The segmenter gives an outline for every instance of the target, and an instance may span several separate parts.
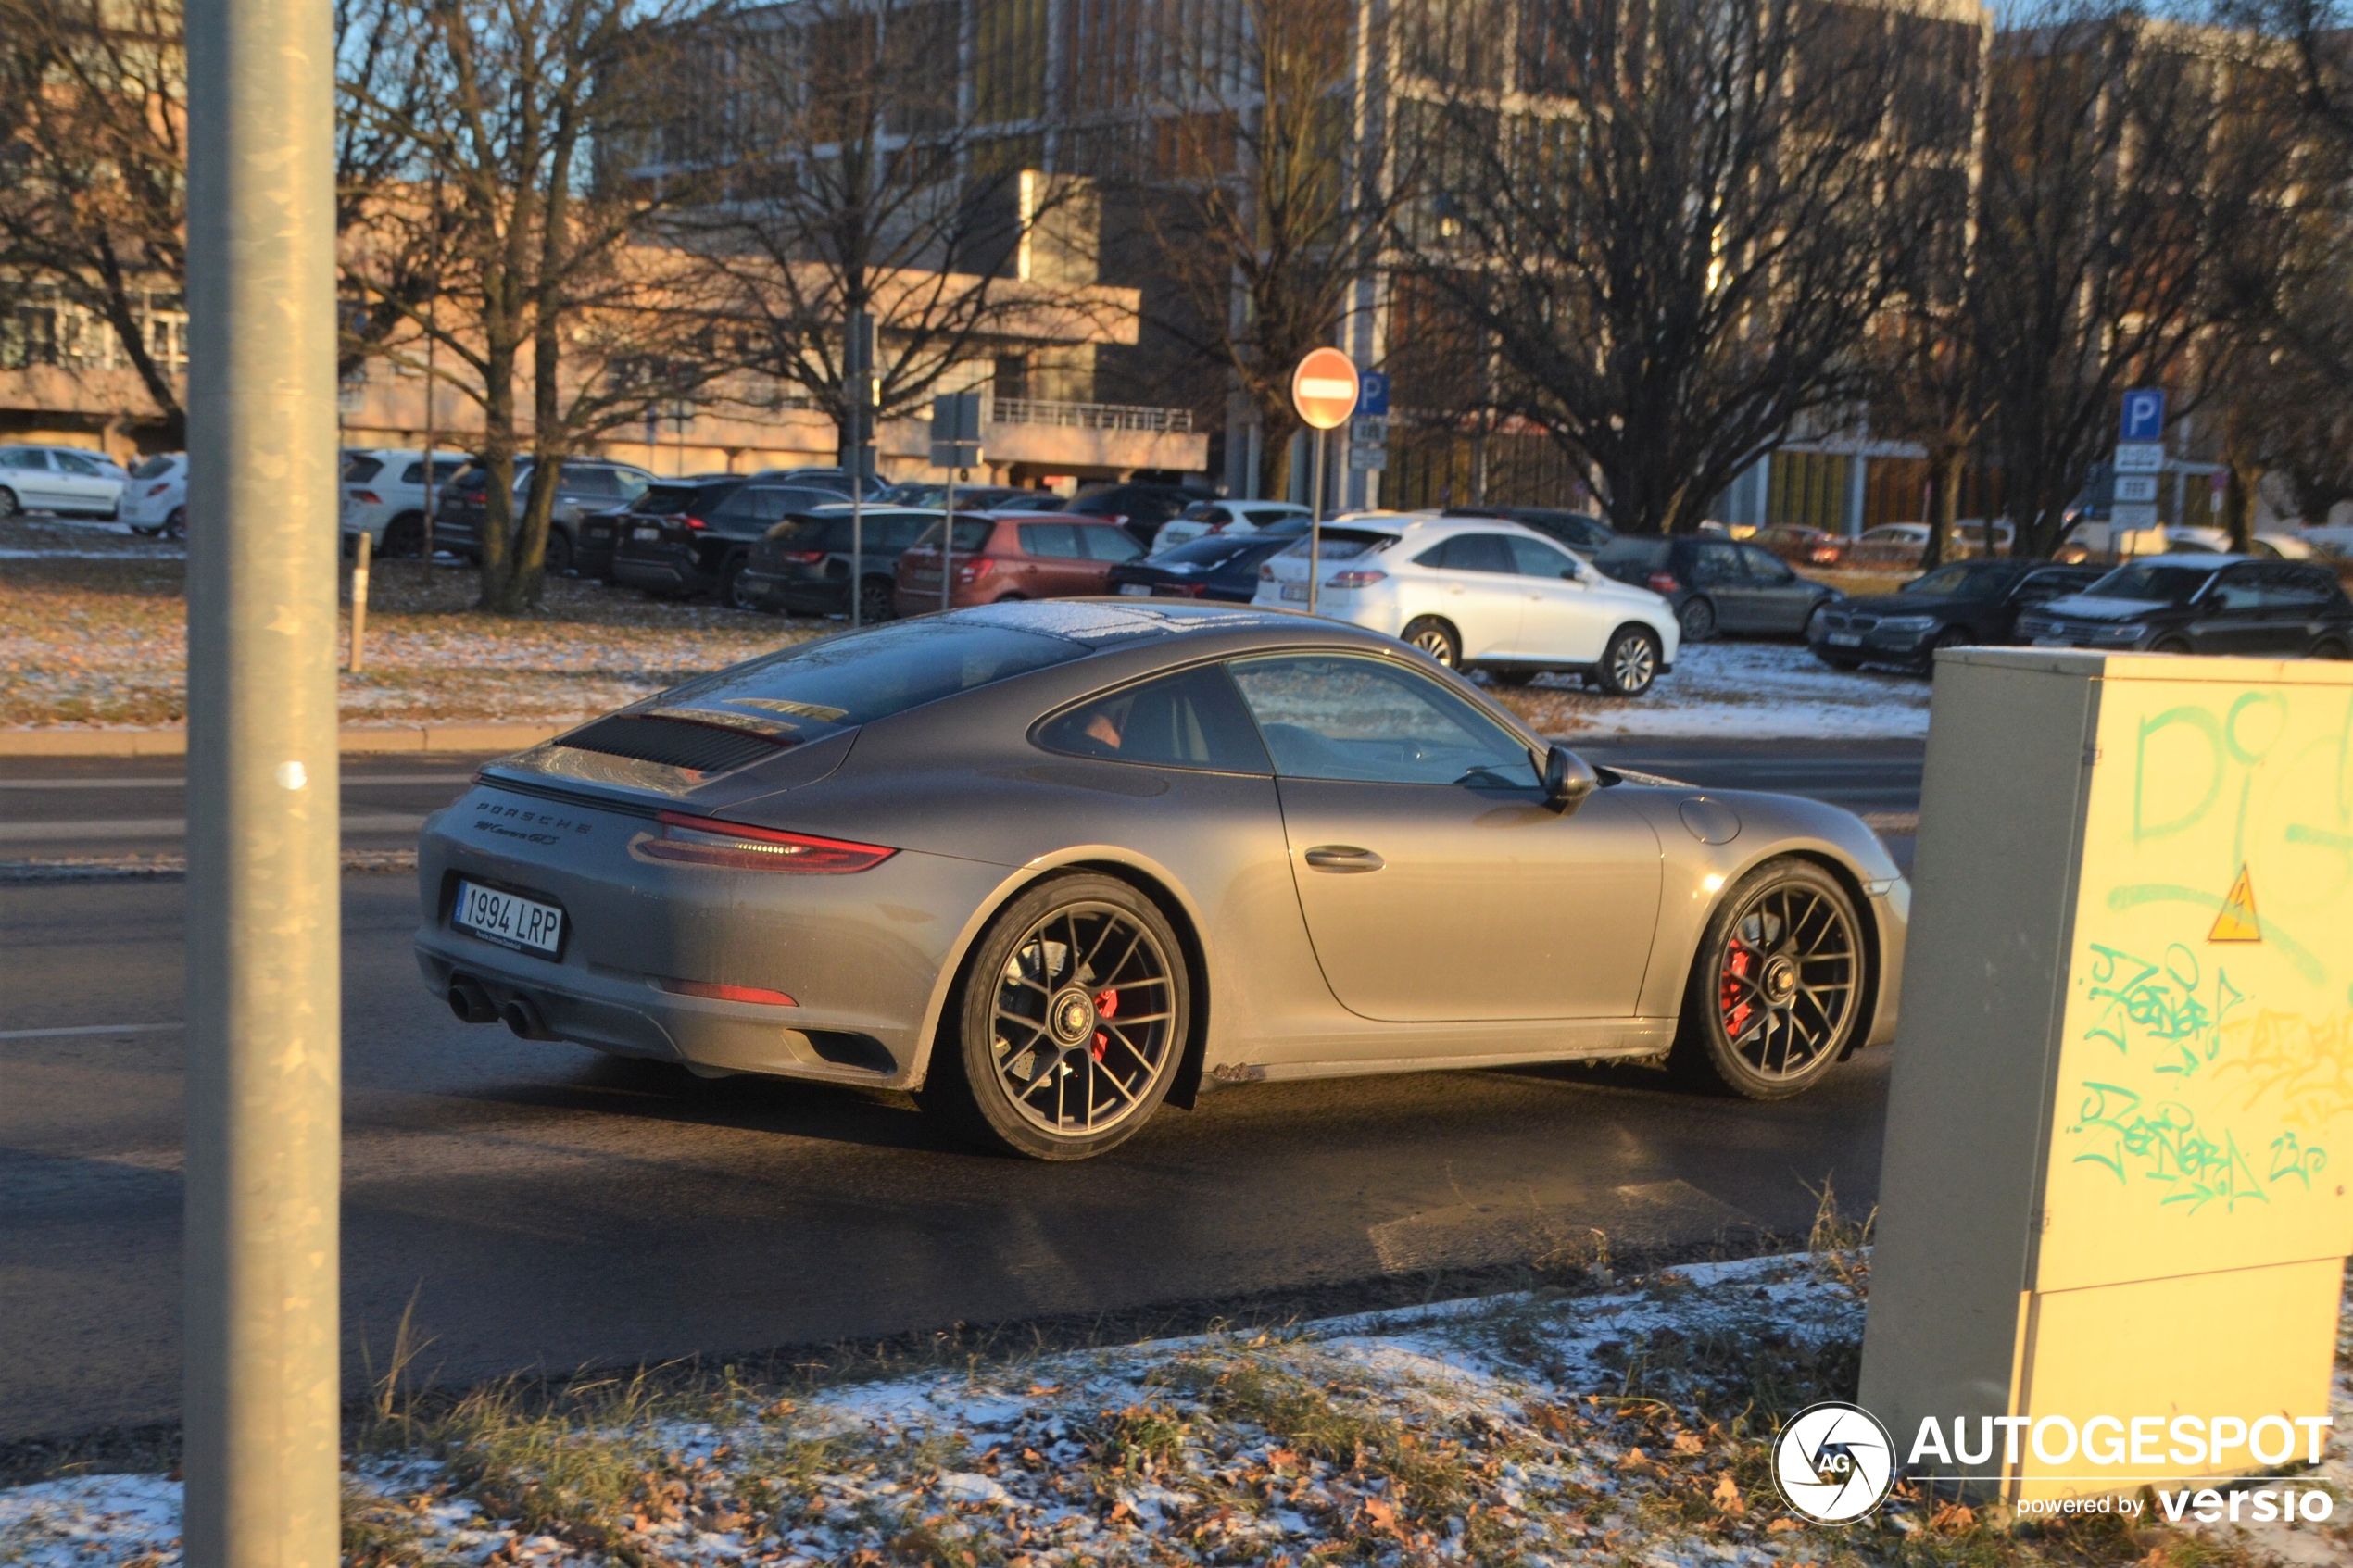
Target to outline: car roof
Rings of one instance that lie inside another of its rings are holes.
[[[1328,618],[1248,605],[1168,600],[1143,604],[1126,598],[1092,597],[1010,601],[948,611],[937,616],[940,621],[993,626],[1063,637],[1101,652],[1193,633],[1260,633],[1254,639],[1293,645],[1304,637],[1319,643],[1363,646],[1388,652],[1401,651],[1394,640]]]

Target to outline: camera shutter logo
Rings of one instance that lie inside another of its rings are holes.
[[[1793,1512],[1818,1524],[1846,1524],[1869,1514],[1883,1500],[1894,1479],[1894,1442],[1886,1427],[1860,1406],[1827,1400],[1800,1411],[1783,1428],[1774,1447],[1775,1476],[1784,1499]]]

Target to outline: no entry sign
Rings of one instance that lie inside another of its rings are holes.
[[[1305,423],[1318,430],[1335,429],[1347,421],[1356,407],[1360,387],[1358,371],[1349,358],[1335,348],[1324,347],[1310,351],[1295,369],[1291,383],[1293,404]]]

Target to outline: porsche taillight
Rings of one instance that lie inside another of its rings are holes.
[[[842,874],[868,870],[896,854],[896,848],[746,825],[674,812],[659,814],[660,834],[640,840],[635,847],[644,857],[672,862],[733,869],[811,874]]]

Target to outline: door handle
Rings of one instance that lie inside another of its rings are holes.
[[[1312,847],[1305,851],[1304,858],[1310,869],[1344,873],[1374,872],[1383,868],[1385,861],[1378,853],[1366,848],[1339,845],[1327,845]]]

